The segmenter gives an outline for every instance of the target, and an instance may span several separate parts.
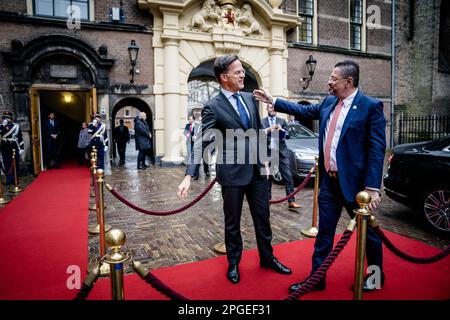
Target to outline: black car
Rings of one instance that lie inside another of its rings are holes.
[[[432,141],[408,144],[404,144],[394,147],[393,152],[389,158],[389,164],[388,171],[384,178],[384,189],[386,193],[390,198],[420,211],[423,215],[427,223],[431,226],[433,230],[441,233],[450,234],[450,134],[449,136]]]
[[[318,134],[315,133],[301,124],[291,124],[287,126],[287,135],[286,144],[289,151],[289,159],[291,171],[294,179],[299,180],[306,177],[311,168],[315,165],[315,157],[319,155],[318,144]],[[274,182],[279,184],[284,183],[280,171],[275,166],[273,173],[273,178]]]

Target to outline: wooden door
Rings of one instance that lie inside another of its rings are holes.
[[[41,172],[41,153],[40,130],[39,107],[39,95],[38,90],[32,88],[30,92],[31,108],[31,140],[34,168],[34,174],[36,175]]]

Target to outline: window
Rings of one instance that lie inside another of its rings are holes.
[[[350,3],[350,48],[356,50],[361,50],[362,29],[363,21],[363,0],[351,0]]]
[[[129,109],[125,109],[125,117],[130,117],[131,115],[130,111],[132,110]]]
[[[89,0],[34,0],[34,14],[41,16],[64,17],[64,18],[69,16],[67,10],[70,5],[74,6],[78,6],[80,10],[80,18],[83,20],[89,20]]]
[[[303,19],[302,24],[298,30],[298,41],[309,44],[313,44],[313,32],[314,4],[314,0],[298,0],[298,15]]]

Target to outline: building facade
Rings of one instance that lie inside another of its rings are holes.
[[[186,150],[182,133],[190,111],[199,107],[218,90],[212,70],[212,63],[217,56],[225,54],[238,54],[246,69],[245,90],[250,91],[258,87],[268,88],[273,95],[296,101],[318,102],[326,96],[328,78],[336,62],[347,59],[357,60],[361,68],[360,88],[366,93],[382,100],[388,124],[391,112],[391,63],[392,1],[372,0],[245,0],[133,0],[127,1],[91,0],[68,1],[75,6],[67,9],[67,1],[55,0],[0,0],[0,69],[3,75],[0,81],[0,92],[4,102],[1,108],[13,111],[23,131],[27,150],[23,163],[24,169],[36,173],[43,169],[40,127],[48,112],[56,112],[67,126],[77,126],[80,122],[90,120],[91,114],[97,111],[102,114],[109,130],[114,126],[118,110],[130,106],[147,113],[154,140],[156,160],[163,165],[182,164]],[[133,73],[128,49],[132,39],[140,47]],[[305,62],[311,54],[318,63],[311,80]],[[261,103],[260,114],[265,117],[265,107]]]

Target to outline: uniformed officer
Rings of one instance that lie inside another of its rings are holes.
[[[92,136],[90,147],[91,148],[95,146],[97,150],[97,160],[98,158],[97,164],[98,168],[104,169],[104,156],[108,149],[108,139],[106,129],[106,125],[101,122],[101,115],[95,112],[93,121],[88,125],[88,131]]]
[[[18,124],[13,122],[13,114],[9,111],[4,111],[2,118],[3,120],[0,126],[0,137],[1,135],[0,150],[2,155],[3,161],[3,170],[6,176],[6,185],[10,185],[14,184],[14,174],[12,158],[13,154],[13,150],[15,150],[15,154],[16,170],[18,175],[19,165],[19,160],[20,156],[24,151],[24,143],[22,138],[22,134],[20,128]]]

